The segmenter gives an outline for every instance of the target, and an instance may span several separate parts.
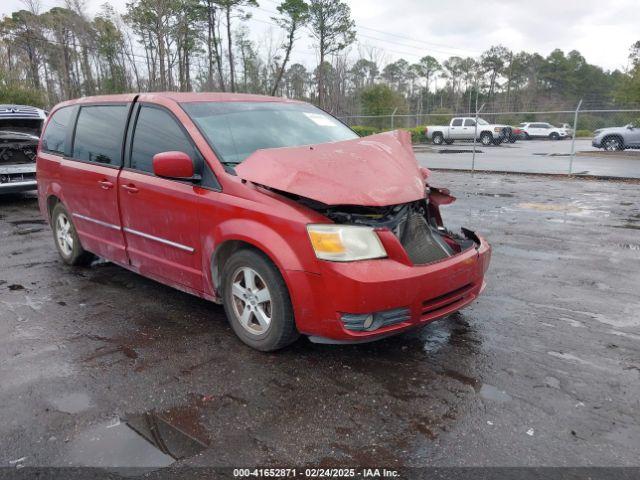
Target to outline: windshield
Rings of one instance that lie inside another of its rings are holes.
[[[358,138],[358,135],[336,119],[317,108],[307,104],[276,102],[196,102],[182,104],[183,108],[200,129],[224,164],[239,164],[256,150],[270,148],[299,146],[340,141]]]
[[[483,119],[482,118],[478,118],[477,124],[478,123],[480,125],[488,125],[489,123]]]

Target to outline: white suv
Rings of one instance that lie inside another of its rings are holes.
[[[558,140],[570,137],[571,135],[566,128],[558,128],[548,123],[538,122],[533,122],[529,123],[521,123],[520,127],[523,131],[523,135],[525,139],[542,138],[547,138],[553,140]]]

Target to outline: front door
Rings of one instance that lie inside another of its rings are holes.
[[[111,105],[87,105],[80,107],[77,119],[70,155],[62,158],[60,180],[63,186],[64,203],[72,218],[83,247],[99,256],[121,264],[127,264],[126,251],[119,218],[117,185],[119,172],[122,165],[122,147],[124,133],[130,106],[126,104],[113,104]]]
[[[463,118],[454,118],[451,123],[449,130],[449,138],[453,140],[460,139],[463,137]]]
[[[119,178],[118,189],[123,227],[129,258],[132,266],[142,274],[157,278],[166,282],[200,291],[203,286],[203,278],[198,211],[198,197],[194,185],[189,182],[157,177],[153,173],[152,159],[155,154],[167,151],[182,151],[194,159],[199,155],[186,133],[170,112],[161,107],[142,104],[139,108],[128,155],[129,161]]]

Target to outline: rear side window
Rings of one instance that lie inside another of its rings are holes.
[[[67,146],[66,141],[69,127],[72,119],[73,109],[72,107],[64,107],[54,112],[48,123],[42,139],[42,150],[49,152],[64,155],[67,150]]]
[[[458,118],[457,118],[453,120],[452,125],[453,126],[462,126],[463,120],[464,119]]]
[[[140,109],[133,137],[131,152],[131,168],[147,172],[153,173],[152,159],[155,154],[167,151],[177,151],[184,152],[194,160],[198,160],[198,156],[191,142],[173,116],[163,109],[153,107],[143,106]]]
[[[73,158],[78,160],[116,166],[122,166],[122,147],[124,131],[128,112],[128,107],[124,105],[110,105],[106,106],[87,106],[80,109],[75,131],[73,147]]]

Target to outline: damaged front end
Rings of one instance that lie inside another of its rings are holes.
[[[35,165],[36,161],[36,156],[39,139],[46,113],[42,110],[32,107],[9,105],[0,105],[0,193],[11,193],[36,189]]]
[[[345,225],[358,225],[391,231],[400,242],[412,264],[423,265],[440,261],[479,245],[479,241],[473,232],[463,229],[459,235],[444,227],[439,207],[456,200],[447,190],[427,187],[426,198],[397,205],[379,207],[346,205],[342,206],[329,206],[307,199],[280,192],[278,193],[292,197],[298,202],[322,214],[335,223]]]

